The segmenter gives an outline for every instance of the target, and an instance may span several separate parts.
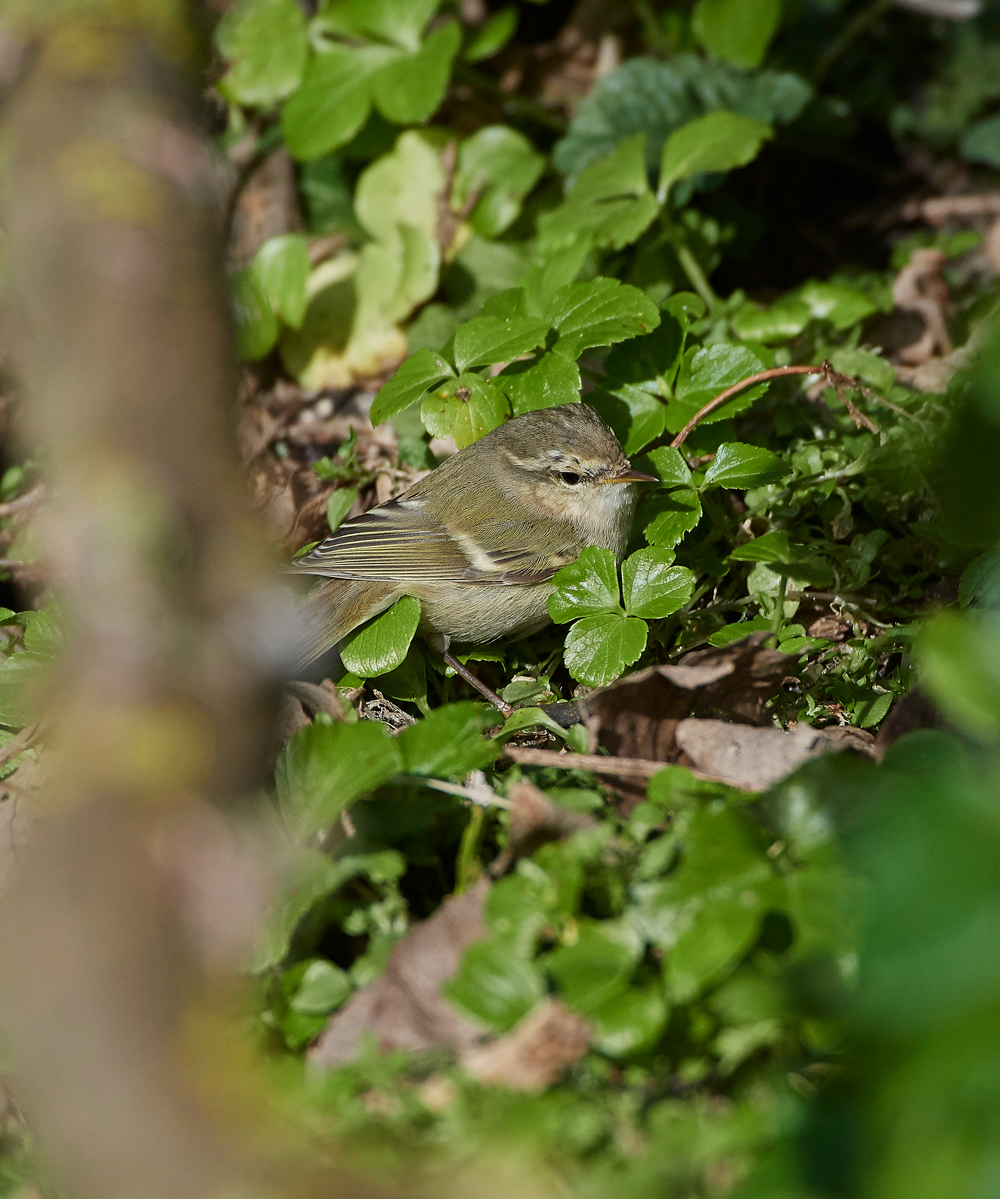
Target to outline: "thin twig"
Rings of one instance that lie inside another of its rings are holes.
[[[496,795],[489,786],[469,787],[423,776],[409,775],[399,775],[399,779],[404,782],[426,787],[443,793],[461,797],[480,807],[496,806],[506,809],[510,808],[510,803]]]
[[[512,747],[507,746],[502,755],[517,763],[527,765],[554,766],[566,769],[578,769],[604,775],[648,778],[668,767],[671,763],[634,758],[617,758],[594,754],[579,754],[550,750]],[[722,782],[726,780],[689,768],[694,776],[705,781]]]
[[[16,514],[40,502],[45,497],[46,489],[42,483],[31,490],[11,501],[0,503],[0,520]]]
[[[679,448],[703,418],[734,395],[748,387],[765,380],[786,375],[825,375],[824,367],[802,365],[777,367],[749,376],[721,392],[699,410],[675,437],[671,444],[671,448]]]

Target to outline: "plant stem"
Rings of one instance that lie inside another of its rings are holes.
[[[876,20],[893,6],[896,0],[874,0],[871,4],[856,15],[830,43],[817,60],[812,75],[812,84],[818,89],[833,63],[848,49],[852,42],[864,33]]]
[[[711,310],[718,306],[719,301],[710,284],[707,277],[692,250],[683,240],[678,238],[672,242],[675,253],[693,288]]]
[[[482,872],[482,864],[478,856],[478,848],[484,821],[484,808],[475,803],[470,806],[470,819],[462,835],[456,865],[456,879],[455,894],[463,894]]]
[[[772,649],[778,647],[778,637],[783,625],[788,576],[783,573],[780,576],[780,580],[776,606],[771,625],[772,636],[768,638],[767,647]]]

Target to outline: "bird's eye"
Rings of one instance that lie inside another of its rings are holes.
[[[577,485],[580,481],[580,475],[573,472],[560,472],[560,477],[562,481],[570,485]]]

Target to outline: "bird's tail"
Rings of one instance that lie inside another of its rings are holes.
[[[303,618],[304,631],[298,661],[300,668],[313,661],[360,625],[390,607],[400,594],[384,582],[365,583],[355,580],[326,578],[311,591],[304,605]]]

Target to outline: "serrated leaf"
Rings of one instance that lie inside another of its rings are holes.
[[[429,349],[423,349],[410,357],[401,365],[393,376],[378,392],[371,407],[370,418],[373,425],[377,425],[403,411],[422,397],[426,392],[444,379],[454,375],[453,368],[437,353]]]
[[[483,304],[477,315],[481,317],[496,317],[504,320],[513,319],[529,319],[529,314],[524,286],[506,288],[489,297]]]
[[[699,0],[692,17],[692,29],[702,45],[713,54],[741,68],[752,68],[760,65],[777,30],[781,16],[781,0]]]
[[[509,406],[505,395],[494,383],[473,374],[464,374],[434,391],[424,399],[421,409],[421,417],[426,427],[433,436],[452,437],[459,449],[471,444],[487,432],[503,423],[509,415]]]
[[[468,321],[457,330],[454,337],[454,348],[456,367],[461,373],[471,367],[507,362],[534,349],[544,340],[549,328],[548,322],[532,318],[481,316]]]
[[[575,618],[609,610],[621,610],[617,562],[610,550],[602,547],[589,546],[582,551],[577,561],[560,569],[553,578],[554,590],[547,603],[551,618],[557,623],[564,623]]]
[[[377,108],[387,120],[396,124],[422,123],[430,117],[440,104],[448,82],[451,64],[460,45],[461,33],[457,23],[449,22],[428,36],[416,52],[403,55],[386,64],[371,80],[371,93]]]
[[[751,75],[725,62],[693,54],[675,54],[667,61],[635,56],[599,80],[578,107],[568,134],[554,147],[553,160],[555,167],[573,179],[597,160],[611,154],[620,144],[642,132],[646,134],[646,164],[651,170],[657,166],[666,137],[677,128],[711,110],[724,108],[767,124],[795,120],[812,94],[807,82],[791,72],[764,71]]]
[[[400,758],[397,745],[379,722],[362,721],[355,724],[315,723],[305,726],[294,735],[279,755],[276,771],[277,793],[286,824],[302,839],[328,827],[354,799],[382,784],[400,770]]]
[[[335,531],[345,519],[353,506],[358,494],[358,487],[345,488],[341,487],[332,492],[328,501],[326,513],[329,527],[331,531]]]
[[[307,241],[302,234],[285,234],[268,239],[255,254],[252,268],[269,302],[271,309],[293,328],[301,327],[307,305],[307,287],[310,270],[310,265]]]
[[[526,412],[579,401],[581,385],[579,369],[575,362],[558,353],[545,353],[531,361],[510,363],[496,378],[496,383],[508,398],[515,417]]]
[[[758,350],[746,345],[714,344],[686,355],[677,382],[675,398],[668,403],[667,430],[676,433],[706,404],[724,390],[750,376],[773,366],[773,356],[762,347]],[[768,389],[767,381],[741,391],[702,419],[705,424],[727,419],[751,406]]]
[[[697,492],[692,489],[682,488],[668,492],[652,492],[641,501],[636,521],[650,545],[673,547],[688,533],[695,528],[702,516],[702,505]]]
[[[478,195],[468,219],[474,230],[483,237],[496,238],[519,216],[522,202],[537,182],[545,166],[545,159],[522,134],[505,126],[486,126],[461,144],[452,190],[452,207],[460,211]]]
[[[391,59],[399,55],[399,51],[388,47],[350,48],[334,45],[313,57],[308,65],[301,85],[284,106],[281,121],[285,142],[292,156],[303,161],[317,158],[350,141],[364,123],[370,109],[370,85],[372,77]]]
[[[719,446],[714,459],[705,473],[704,487],[713,485],[743,489],[761,486],[787,476],[792,470],[779,456],[763,448],[741,443],[724,443]]]
[[[546,310],[545,320],[558,331],[557,351],[574,360],[586,349],[601,345],[611,345],[651,331],[659,325],[660,317],[658,309],[639,289],[612,279],[598,278],[589,282],[563,286],[555,293]]]
[[[295,0],[238,0],[223,13],[216,28],[215,39],[221,56],[231,64],[219,86],[226,96],[247,106],[269,106],[293,92],[302,80],[307,60],[308,40],[306,16]]]
[[[402,730],[396,738],[402,757],[403,769],[406,773],[439,778],[463,777],[473,770],[480,769],[490,763],[499,753],[499,745],[483,736],[479,706],[470,702],[450,704],[436,710],[424,719]]]
[[[753,119],[733,112],[720,111],[709,113],[680,127],[671,134],[665,143],[660,165],[658,197],[663,203],[674,183],[702,173],[727,171],[747,164],[755,158],[764,142],[774,137],[771,127]]]
[[[657,381],[672,377],[677,365],[683,339],[683,329],[676,318],[667,312],[656,330],[644,336],[638,337],[613,348],[604,360],[604,371],[613,381],[636,385],[650,384],[655,392]]]
[[[649,619],[664,618],[676,612],[689,601],[694,591],[695,577],[689,569],[674,565],[674,552],[666,547],[652,547],[635,552],[622,564],[622,581],[625,611],[630,615]]]
[[[648,628],[644,620],[613,612],[604,612],[577,620],[567,634],[564,651],[564,662],[571,676],[578,681],[593,686],[605,686],[616,679],[641,656],[647,642]]]
[[[387,610],[360,628],[348,634],[340,643],[340,655],[345,668],[362,678],[376,677],[398,668],[404,660],[419,623],[421,610],[419,601],[409,596],[403,596]]]
[[[681,487],[690,488],[692,484],[692,477],[690,469],[680,450],[673,447],[661,447],[650,451],[648,458],[662,484],[669,487]]]
[[[264,290],[252,269],[246,269],[231,275],[229,281],[239,357],[245,361],[254,361],[263,357],[272,350],[277,342],[279,327]]]
[[[666,404],[654,394],[633,385],[622,384],[612,390],[599,388],[589,393],[586,402],[596,409],[615,435],[627,457],[637,453],[663,433],[666,419]]]

